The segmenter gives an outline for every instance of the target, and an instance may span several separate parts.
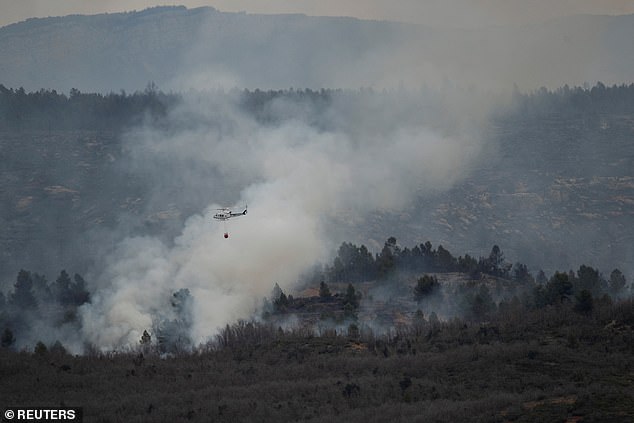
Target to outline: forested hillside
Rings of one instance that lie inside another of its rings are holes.
[[[102,352],[88,345],[82,356],[72,356],[61,342],[39,343],[18,353],[12,346],[17,341],[12,330],[4,329],[0,351],[0,394],[6,403],[37,407],[42,401],[82,405],[85,418],[142,420],[153,419],[240,421],[274,420],[279,421],[329,421],[342,418],[352,421],[383,421],[387,416],[431,419],[438,422],[479,419],[495,421],[607,420],[626,421],[634,417],[632,405],[633,300],[618,298],[625,293],[617,275],[603,282],[596,270],[583,266],[576,274],[556,273],[548,280],[534,280],[519,263],[511,268],[496,245],[489,256],[471,261],[468,256],[456,258],[440,246],[436,250],[428,243],[411,249],[398,247],[395,239],[389,239],[380,255],[368,256],[366,247],[343,244],[333,264],[321,275],[332,283],[321,282],[318,295],[292,297],[275,286],[261,316],[227,325],[205,344],[192,347],[182,328],[188,324],[186,315],[145,332],[128,351]],[[43,288],[41,276],[20,272],[14,296],[0,303],[0,315],[4,318],[19,305],[23,316],[48,310],[67,310],[63,321],[60,314],[53,318],[70,329],[77,324],[72,311],[84,298],[62,295],[80,292],[82,278],[76,275],[74,285],[64,271],[51,286],[56,307],[25,303],[26,280],[37,280],[38,289]],[[464,314],[449,318],[439,310],[441,306],[462,303]],[[444,273],[466,263],[474,263],[476,273],[461,276]],[[174,309],[184,310],[189,293],[176,292],[171,302]],[[421,276],[412,290],[406,274],[418,274],[424,268],[440,272]],[[356,272],[362,260],[362,268],[382,274],[360,276]],[[335,292],[340,281],[351,281],[344,292]],[[407,304],[417,307],[417,312],[405,312]],[[33,397],[32,385],[38,386],[38,398]]]
[[[534,270],[553,270],[589,264],[607,271],[618,267],[631,276],[634,163],[634,86],[598,86],[589,89],[572,88],[515,95],[511,103],[488,122],[486,157],[466,179],[449,190],[414,202],[413,206],[396,214],[376,212],[372,220],[350,224],[342,214],[341,242],[351,240],[362,243],[378,251],[389,234],[410,245],[428,240],[477,256],[496,243],[513,256],[520,258]],[[67,267],[85,274],[92,260],[91,255],[109,241],[108,232],[123,225],[126,234],[156,234],[169,238],[187,217],[208,205],[214,195],[220,195],[230,181],[214,182],[210,168],[187,179],[188,189],[183,190],[180,180],[163,179],[155,170],[162,163],[145,163],[146,167],[132,166],[129,141],[121,142],[130,129],[146,123],[172,132],[165,116],[182,102],[181,94],[164,94],[150,84],[143,92],[102,95],[74,91],[69,95],[44,90],[28,93],[20,89],[0,89],[0,125],[3,160],[1,171],[2,221],[1,238],[4,246],[1,266],[5,287],[21,267],[51,274]],[[263,91],[258,90],[209,93],[200,96],[235,99],[245,113],[269,128],[299,118],[326,132],[347,123],[346,119],[332,119],[331,110],[335,104],[343,118],[355,108],[355,115],[374,114],[377,107],[391,110],[407,121],[438,122],[440,108],[397,92],[374,92],[333,90]],[[159,187],[167,193],[160,201],[150,194]],[[280,100],[289,101],[293,108],[279,108]],[[420,98],[428,98],[430,93],[420,92]],[[200,193],[196,196],[186,195],[190,190]],[[342,102],[353,107],[341,108]]]

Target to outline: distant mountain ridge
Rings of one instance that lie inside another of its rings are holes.
[[[399,24],[366,22],[351,18],[314,18],[303,15],[248,15],[244,13],[222,13],[211,7],[191,9],[181,7],[157,7],[138,12],[91,15],[72,15],[63,17],[37,18],[0,28],[0,83],[9,87],[24,87],[28,90],[47,88],[66,90],[74,87],[84,91],[140,90],[151,80],[164,87],[174,80],[183,69],[202,67],[222,67],[228,73],[237,73],[235,67],[243,67],[261,74],[260,60],[252,60],[250,52],[268,47],[269,65],[264,68],[286,79],[284,68],[273,64],[280,60],[295,64],[296,68],[310,64],[312,52],[293,32],[302,31],[321,39],[331,33],[332,26],[337,27],[335,32],[341,32],[351,25],[362,27],[355,30],[359,37],[346,37],[346,50],[340,58],[353,54],[353,50],[368,49],[371,35],[381,32],[381,27],[399,27]],[[331,45],[329,56],[337,48]],[[293,56],[288,60],[281,59],[288,54]],[[309,69],[295,69],[304,72]]]
[[[257,88],[394,86],[401,82],[418,84],[445,78],[471,83],[480,81],[511,86],[513,82],[526,82],[527,86],[557,86],[602,80],[607,84],[634,81],[634,16],[574,16],[527,27],[474,30],[450,30],[383,21],[369,21],[343,17],[312,17],[304,15],[265,15],[220,12],[210,7],[188,9],[182,6],[159,7],[133,12],[31,19],[0,28],[0,83],[8,87],[23,87],[28,90],[46,89],[111,92],[121,90],[135,91],[154,81],[160,88],[179,89],[224,86]]]
[[[24,86],[28,89],[51,88],[66,90],[70,87],[99,90],[115,90],[136,87],[142,88],[149,80],[162,79],[162,75],[171,75],[179,51],[185,43],[192,43],[192,34],[179,29],[201,19],[200,10],[189,11],[183,7],[151,9],[141,12],[92,15],[93,16],[73,15],[63,17],[37,18],[0,28],[0,71],[7,86]],[[115,81],[122,82],[116,86]]]

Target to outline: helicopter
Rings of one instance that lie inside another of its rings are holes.
[[[235,212],[228,208],[221,208],[217,209],[217,213],[213,214],[213,218],[225,222],[231,218],[243,216],[247,214],[247,206],[245,205],[244,211],[240,212]],[[224,237],[225,239],[229,237],[229,235],[226,229],[226,223],[225,228]]]

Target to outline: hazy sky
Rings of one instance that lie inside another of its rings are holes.
[[[211,0],[175,0],[171,1],[155,0],[0,0],[0,26],[24,20],[30,17],[60,16],[70,14],[89,14],[138,10],[153,6],[181,4],[190,8],[204,6],[213,6],[222,11],[244,11],[252,13],[304,13],[310,15],[350,16],[367,19],[407,21],[428,24],[462,26],[478,26],[496,24],[523,23],[571,14],[634,14],[634,0],[397,0]]]

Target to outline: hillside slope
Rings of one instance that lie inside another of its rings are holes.
[[[32,19],[0,28],[0,84],[31,90],[46,88],[67,91],[74,87],[84,91],[102,91],[135,90],[154,80],[161,88],[244,87],[254,88],[396,86],[402,82],[413,86],[448,81],[508,87],[515,83],[531,88],[600,81],[608,83],[628,82],[634,78],[634,16],[578,16],[554,20],[533,26],[468,30],[451,30],[381,21],[365,21],[351,18],[313,17],[302,15],[260,15],[241,13],[224,13],[211,8],[158,7],[139,12]]]
[[[490,151],[466,179],[444,191],[413,198],[410,205],[402,210],[349,213],[340,209],[329,221],[336,229],[332,236],[334,245],[346,241],[365,245],[373,252],[379,252],[388,236],[395,236],[401,245],[412,246],[428,240],[453,252],[465,252],[475,257],[486,255],[495,243],[505,251],[509,260],[525,262],[534,273],[541,268],[550,273],[556,270],[578,268],[582,263],[599,268],[606,274],[618,267],[631,281],[634,204],[634,132],[632,108],[618,105],[610,114],[593,105],[589,113],[572,113],[570,105],[536,115],[519,110],[490,122],[487,136]],[[220,178],[210,166],[192,166],[166,172],[176,163],[148,155],[140,163],[132,157],[133,140],[116,131],[89,129],[17,129],[7,129],[0,134],[0,146],[4,159],[0,163],[0,196],[2,200],[0,238],[4,248],[0,256],[0,269],[7,289],[20,268],[53,274],[65,267],[84,274],[101,252],[127,236],[146,234],[170,242],[182,229],[186,219],[216,201],[222,201],[241,189],[239,179]],[[296,110],[312,110],[311,117],[319,126],[335,124],[319,112],[320,100],[309,100]],[[366,110],[351,93],[341,95],[355,110]],[[272,109],[266,100],[249,112],[257,115]],[[255,92],[244,95],[245,104],[255,103],[263,94]],[[615,92],[627,93],[630,88],[616,88]],[[280,96],[290,98],[296,94],[288,92]],[[87,94],[77,98],[92,98]]]

